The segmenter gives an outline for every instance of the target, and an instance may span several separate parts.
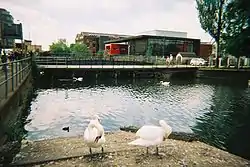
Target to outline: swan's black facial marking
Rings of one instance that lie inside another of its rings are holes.
[[[98,140],[101,139],[102,136],[98,136],[96,137],[94,142],[98,143],[96,142],[100,141]]]

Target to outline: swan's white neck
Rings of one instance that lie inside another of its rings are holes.
[[[93,120],[94,122],[90,124],[89,124],[88,128],[92,130],[94,128],[98,129],[97,130],[98,135],[103,136],[104,134],[104,130],[102,126],[101,125],[98,120]]]
[[[165,131],[169,131],[170,129],[169,125],[167,125],[167,123],[165,121],[161,120],[160,119],[159,123],[161,126]]]

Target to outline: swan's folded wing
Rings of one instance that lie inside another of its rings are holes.
[[[136,137],[137,136],[143,139],[148,140],[155,140],[159,138],[159,137],[163,137],[164,135],[164,131],[161,127],[153,126],[145,126],[141,127],[136,133]]]
[[[84,132],[84,136],[83,137],[86,142],[89,138],[89,135],[88,128],[86,128]]]

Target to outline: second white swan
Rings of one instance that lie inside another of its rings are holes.
[[[147,154],[148,152],[148,147],[152,146],[156,146],[156,153],[158,156],[158,145],[165,141],[172,132],[172,128],[163,120],[160,120],[159,122],[160,126],[150,125],[145,125],[140,128],[136,133],[136,137],[137,135],[139,138],[127,144],[141,146],[143,146],[147,148]]]

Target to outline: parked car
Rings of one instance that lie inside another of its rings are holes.
[[[207,61],[206,61],[202,58],[193,58],[192,60],[191,58],[190,65],[197,66],[201,66],[206,65]]]

